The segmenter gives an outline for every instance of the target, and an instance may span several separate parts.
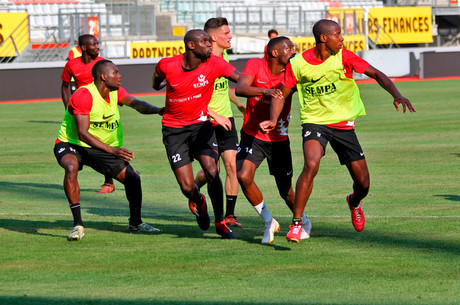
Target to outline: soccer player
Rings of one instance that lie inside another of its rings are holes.
[[[352,72],[362,73],[376,80],[380,86],[392,95],[396,110],[402,105],[404,114],[407,108],[410,112],[416,112],[409,100],[402,96],[393,83],[387,76],[353,53],[343,48],[343,39],[340,26],[332,20],[320,20],[312,27],[316,43],[315,47],[305,51],[292,59],[286,69],[285,78],[282,83],[281,89],[283,96],[288,96],[292,88],[297,86],[301,106],[300,115],[302,124],[304,167],[297,181],[292,225],[286,237],[288,241],[297,242],[301,241],[302,215],[312,190],[314,178],[318,171],[321,159],[325,153],[328,141],[337,154],[342,165],[346,165],[353,181],[353,192],[345,197],[351,213],[352,224],[357,231],[363,231],[365,219],[360,203],[368,193],[370,183],[369,174],[365,157],[354,130],[355,118],[365,114],[365,110],[359,94],[359,89],[352,77]],[[276,97],[272,99],[270,120],[260,123],[262,130],[269,131],[277,126],[277,119],[283,108],[284,100]]]
[[[183,194],[196,206],[195,214],[199,227],[204,230],[208,230],[210,222],[205,197],[200,192],[194,181],[193,169],[191,163],[194,159],[198,160],[206,176],[208,193],[211,199],[214,211],[216,232],[226,239],[232,239],[236,237],[228,227],[224,219],[223,206],[223,186],[216,166],[218,158],[216,137],[209,116],[213,117],[216,122],[229,131],[232,125],[227,117],[219,115],[208,108],[216,79],[223,76],[236,82],[240,73],[230,64],[223,59],[213,55],[209,36],[205,31],[195,29],[187,32],[184,37],[185,53],[168,58],[161,59],[157,65],[152,80],[154,89],[159,90],[163,81],[167,80],[165,110],[162,121],[163,140],[171,167]]]
[[[259,123],[270,119],[270,101],[273,96],[280,96],[279,86],[284,77],[285,68],[291,58],[295,53],[295,46],[288,37],[279,36],[270,40],[267,46],[267,57],[262,59],[256,58],[249,60],[240,76],[236,88],[237,94],[248,97],[241,137],[240,148],[237,155],[238,180],[246,197],[256,211],[265,222],[264,234],[261,243],[266,244],[272,243],[274,239],[274,233],[279,231],[280,225],[271,215],[260,190],[254,180],[255,172],[264,159],[267,159],[270,172],[274,177],[280,195],[292,212],[294,205],[294,192],[292,188],[292,182],[293,170],[288,129],[291,113],[291,103],[292,93],[288,96],[277,122],[277,127],[266,134],[260,130]],[[308,238],[311,230],[311,224],[307,217],[302,214],[303,224],[302,238]]]
[[[277,30],[275,29],[270,29],[267,34],[268,34],[269,39],[273,39],[274,38],[279,36],[277,35],[279,35]]]
[[[107,60],[100,60],[94,65],[92,72],[94,80],[91,84],[80,87],[70,99],[54,148],[54,153],[59,164],[65,170],[64,181],[64,188],[74,220],[74,228],[68,238],[69,241],[80,240],[84,235],[84,227],[80,210],[80,189],[78,181],[78,173],[86,164],[101,173],[114,178],[124,184],[127,198],[129,203],[130,215],[128,229],[132,231],[155,232],[159,230],[143,222],[141,218],[142,193],[140,176],[134,170],[129,163],[134,157],[134,153],[122,147],[123,141],[123,136],[118,105],[126,105],[144,114],[162,114],[163,110],[146,102],[138,100],[128,94],[121,86],[121,76],[116,65]]]
[[[62,81],[61,86],[61,95],[65,108],[67,108],[71,94],[69,90],[72,79],[76,80],[75,83],[77,89],[82,86],[87,85],[93,82],[92,71],[93,66],[99,61],[105,59],[99,56],[100,49],[97,38],[88,34],[79,36],[78,42],[79,44],[79,49],[81,52],[80,56],[76,56],[72,60],[69,55],[69,60],[65,66],[61,77]],[[114,182],[111,177],[106,176],[101,189],[98,193],[101,194],[110,193],[114,192],[115,188]],[[78,55],[78,52],[72,52],[73,56]],[[75,49],[74,47],[71,51]]]
[[[211,120],[215,131],[218,147],[219,154],[223,161],[226,172],[225,186],[226,200],[226,207],[225,220],[228,226],[240,227],[242,225],[238,222],[234,212],[237,199],[239,185],[236,170],[236,154],[238,146],[238,136],[231,107],[232,101],[244,115],[245,107],[237,97],[233,91],[229,89],[228,78],[222,77],[215,80],[213,94],[208,107],[218,114],[229,118],[232,124],[231,129],[227,131],[224,127],[217,124],[215,120]],[[229,58],[226,49],[230,48],[232,36],[229,28],[227,19],[222,17],[211,18],[204,24],[204,31],[208,33],[211,39],[212,49],[212,54],[222,58],[229,62]],[[201,169],[195,177],[195,182],[200,189],[206,182],[206,177]],[[194,205],[190,209],[195,210]],[[188,202],[193,205],[193,202]]]

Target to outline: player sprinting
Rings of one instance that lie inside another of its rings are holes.
[[[77,89],[82,86],[87,85],[93,82],[92,71],[93,66],[99,61],[105,59],[99,56],[100,49],[98,39],[92,35],[86,34],[79,36],[78,47],[73,47],[69,53],[69,60],[65,66],[61,77],[62,81],[61,86],[61,94],[64,107],[67,108],[71,95],[71,90],[73,93],[71,86],[72,78],[75,82],[75,85]],[[111,193],[116,189],[112,178],[107,176],[103,184],[101,189],[98,193],[100,194]]]
[[[160,114],[165,110],[152,105],[146,102],[138,100],[128,94],[121,86],[121,76],[115,64],[107,60],[100,60],[93,66],[92,73],[94,80],[91,84],[80,87],[70,99],[54,148],[54,153],[59,164],[65,170],[64,181],[64,188],[74,220],[74,228],[68,238],[69,241],[80,240],[85,234],[80,208],[80,189],[78,181],[78,173],[86,164],[101,173],[114,178],[124,184],[126,194],[129,204],[130,215],[128,229],[132,231],[155,232],[159,230],[143,222],[141,218],[142,196],[141,182],[139,174],[135,172],[129,163],[134,159],[134,153],[122,147],[123,143],[123,133],[118,106],[124,104],[144,114]]]
[[[236,89],[237,94],[248,97],[246,110],[241,135],[240,148],[237,155],[238,180],[246,197],[256,211],[265,222],[264,233],[261,243],[266,244],[272,243],[274,239],[274,233],[279,231],[280,226],[277,220],[272,217],[261,192],[254,180],[255,172],[264,159],[267,159],[270,174],[274,176],[279,193],[281,197],[292,211],[294,206],[294,192],[292,188],[292,182],[293,170],[288,130],[291,113],[291,105],[292,93],[288,96],[277,122],[277,127],[266,134],[260,130],[259,123],[270,119],[270,101],[272,97],[280,96],[279,86],[284,77],[285,68],[291,58],[295,53],[295,46],[288,37],[279,36],[270,40],[266,49],[267,54],[264,59],[255,58],[248,61],[238,81]],[[311,230],[311,223],[303,213],[302,218],[303,225],[302,238],[308,238]]]
[[[224,76],[236,82],[240,73],[230,64],[223,59],[213,55],[209,36],[205,31],[193,29],[187,32],[184,37],[185,53],[168,58],[161,59],[157,65],[153,77],[153,88],[159,90],[166,79],[166,94],[165,111],[162,121],[163,140],[171,167],[183,194],[196,206],[196,219],[199,226],[202,230],[208,230],[210,223],[205,197],[200,192],[194,181],[192,163],[194,159],[198,160],[206,176],[208,193],[210,197],[214,210],[216,233],[226,239],[232,239],[236,237],[228,227],[224,219],[223,206],[223,189],[216,163],[218,159],[216,137],[209,116],[228,130],[231,128],[231,122],[227,117],[221,116],[207,108],[212,95],[215,79]]]
[[[235,209],[239,186],[236,170],[236,154],[238,146],[238,136],[231,107],[232,101],[244,115],[245,107],[237,97],[233,91],[229,89],[228,78],[222,77],[215,80],[213,94],[208,107],[218,114],[229,118],[232,125],[230,131],[221,126],[211,119],[216,136],[219,156],[221,157],[225,168],[226,174],[225,184],[226,204],[225,220],[228,226],[240,227],[242,225],[236,220],[238,219],[235,215]],[[226,50],[231,47],[231,42],[232,36],[229,28],[227,19],[223,17],[211,18],[204,24],[204,29],[209,35],[211,39],[212,49],[212,54],[222,58],[229,62],[229,58]],[[206,182],[204,173],[201,169],[195,177],[195,181],[200,189]],[[192,212],[196,210],[191,201],[190,203]]]
[[[312,190],[314,178],[318,172],[321,159],[325,153],[328,142],[337,154],[342,165],[346,165],[353,180],[353,192],[345,197],[351,213],[352,224],[357,231],[362,231],[365,224],[365,218],[360,203],[368,193],[370,183],[369,174],[365,157],[354,130],[355,118],[365,114],[365,110],[359,94],[359,89],[352,77],[352,72],[363,73],[377,81],[379,85],[392,95],[397,111],[401,103],[405,114],[406,108],[411,112],[416,112],[409,100],[402,96],[393,83],[387,76],[353,53],[343,48],[343,39],[340,26],[332,20],[320,20],[312,27],[316,43],[315,47],[305,51],[292,59],[286,69],[285,79],[282,83],[281,90],[284,96],[288,96],[292,88],[297,86],[301,106],[300,115],[302,124],[303,148],[305,164],[296,184],[295,201],[292,225],[286,239],[297,243],[301,240],[302,222],[301,217]],[[266,132],[276,128],[278,116],[282,109],[284,100],[275,97],[272,101],[271,119],[260,124],[261,128]]]

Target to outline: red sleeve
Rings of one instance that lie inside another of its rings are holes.
[[[237,69],[225,60],[216,56],[213,56],[216,58],[217,62],[217,66],[215,71],[221,71],[221,75],[225,77],[227,77],[231,75],[231,74]]]
[[[256,75],[258,70],[257,59],[249,59],[245,66],[245,67],[242,73],[241,74],[247,75],[253,77],[254,79]]]
[[[364,73],[370,65],[367,61],[361,58],[354,53],[346,49],[343,49],[342,54],[342,60],[345,73],[346,77],[352,78],[352,74],[354,70],[356,72],[359,73]]]
[[[165,61],[163,59],[159,61],[155,68],[155,75],[156,75],[162,79],[165,79],[165,75],[163,71],[163,66]]]
[[[120,102],[124,99],[128,96],[129,96],[129,94],[124,88],[120,86],[118,90],[118,104],[120,105],[124,105]]]
[[[85,88],[79,88],[71,97],[68,107],[70,113],[72,114],[76,114],[89,115],[89,114],[91,110],[93,101],[91,93]]]
[[[61,79],[66,82],[70,82],[72,76],[70,68],[69,62],[68,60],[64,68],[63,72],[61,76]]]
[[[286,87],[291,89],[295,87],[297,83],[297,80],[292,69],[292,67],[290,63],[287,64],[285,73],[284,77],[284,80],[280,83]]]

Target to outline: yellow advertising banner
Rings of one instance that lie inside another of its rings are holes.
[[[344,35],[344,48],[345,48],[353,52],[365,50],[365,35]],[[314,37],[297,37],[291,39],[296,46],[296,51],[299,53],[311,48],[315,47],[315,41]]]
[[[431,7],[387,7],[383,8],[369,8],[368,33],[369,39],[378,44],[390,44],[393,42],[399,44],[422,43],[430,43],[433,41],[432,30],[432,12]]]
[[[0,13],[0,57],[8,57],[15,56],[22,52],[26,48],[29,43],[29,37],[27,13]]]
[[[364,26],[364,9],[360,8],[329,8],[325,17],[327,19],[333,20],[337,22],[341,26],[342,30],[342,35],[363,35],[364,33],[363,24]]]
[[[185,51],[185,46],[182,40],[176,41],[169,41],[147,42],[135,42],[131,43],[131,58],[148,58],[165,57],[169,57],[184,53]]]

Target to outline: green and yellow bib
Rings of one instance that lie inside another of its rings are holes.
[[[231,103],[228,92],[229,92],[229,87],[228,78],[222,77],[215,80],[213,94],[208,107],[214,111],[218,114],[227,117],[233,117],[233,113],[231,107]],[[225,49],[223,53],[223,58],[229,63],[229,57]]]
[[[108,103],[103,99],[94,83],[80,87],[85,88],[91,93],[93,100],[92,107],[89,116],[90,124],[89,129],[89,133],[100,140],[102,142],[113,147],[121,147],[123,143],[123,135],[118,106],[118,91],[112,91],[109,93],[110,103]],[[58,138],[60,141],[67,142],[84,147],[91,147],[79,139],[76,126],[74,115],[70,114],[68,109],[67,109],[60,129]]]
[[[345,121],[353,121],[359,116],[366,114],[359,92],[359,89],[354,80],[345,76],[342,61],[342,50],[336,54],[331,56],[325,61],[318,65],[309,64],[300,53],[290,61],[295,76],[297,80],[297,87],[301,109],[300,114],[302,123],[311,123],[323,125],[333,124]]]

